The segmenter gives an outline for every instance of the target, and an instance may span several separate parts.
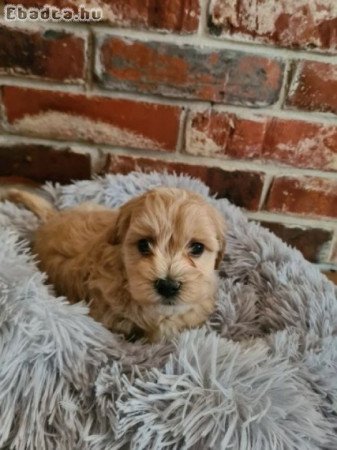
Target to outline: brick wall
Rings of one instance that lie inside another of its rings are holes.
[[[41,182],[46,179],[63,182],[90,177],[94,173],[163,169],[196,175],[208,184],[213,192],[245,208],[249,217],[260,221],[289,243],[299,248],[310,261],[337,267],[337,1],[331,0],[92,0],[89,5],[103,7],[105,20],[99,23],[10,23],[2,20],[0,24],[0,176],[3,182],[13,175]],[[82,0],[11,0],[5,3],[42,7],[46,4],[76,9]]]

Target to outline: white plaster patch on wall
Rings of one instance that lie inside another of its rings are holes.
[[[225,26],[229,23],[236,27],[242,24],[244,28],[251,32],[255,32],[259,35],[272,34],[277,31],[275,25],[279,17],[284,14],[289,16],[289,27],[282,32],[281,37],[286,41],[292,40],[294,36],[301,36],[304,30],[308,28],[308,22],[314,28],[322,22],[326,20],[331,20],[332,17],[337,17],[337,0],[295,0],[291,1],[287,0],[266,0],[262,1],[254,0],[242,0],[240,9],[236,8],[237,1],[229,0],[211,0],[210,8],[212,12],[215,7],[217,12],[216,18],[213,13],[213,21],[216,25]],[[317,37],[311,36],[316,41],[320,40]],[[238,11],[241,16],[238,17]]]
[[[186,145],[189,154],[195,155],[199,155],[207,157],[217,156],[225,150],[215,143],[212,139],[207,136],[207,132],[198,130],[192,127],[190,123],[189,123],[186,129]]]
[[[298,180],[298,186],[305,190],[311,189],[309,191],[321,193],[325,195],[328,194],[335,194],[337,191],[337,179],[336,181],[321,179],[307,177]]]
[[[34,115],[26,115],[21,119],[16,120],[13,125],[14,129],[21,132],[25,132],[29,134],[49,137],[53,137],[58,139],[81,140],[93,142],[100,144],[108,144],[136,148],[161,150],[162,146],[159,142],[135,133],[129,130],[124,129],[105,123],[95,121],[86,117],[75,116],[61,112],[47,111]]]
[[[337,66],[333,66],[332,64],[327,64],[324,71],[320,71],[319,76],[320,74],[320,79],[327,82],[331,82],[331,81],[333,78],[336,82],[337,85]],[[337,88],[336,90],[336,97],[337,95]],[[336,35],[337,33],[337,28],[336,30]]]
[[[287,143],[281,143],[277,145],[276,150],[282,152],[287,152],[289,157],[294,153],[294,160],[298,160],[302,156],[307,166],[307,161],[310,160],[313,167],[318,167],[322,169],[326,169],[337,170],[337,149],[335,150],[327,145],[329,138],[333,138],[336,133],[332,131],[322,129],[317,131],[317,132],[314,136],[301,139],[298,143],[294,144],[290,139]]]

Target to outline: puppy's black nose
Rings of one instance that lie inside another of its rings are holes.
[[[181,287],[181,283],[177,281],[170,278],[165,278],[167,279],[159,279],[155,281],[155,288],[158,293],[165,298],[170,298],[175,296],[179,291]]]

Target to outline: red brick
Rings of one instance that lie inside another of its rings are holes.
[[[337,170],[337,126],[291,120],[273,119],[267,124],[263,148],[263,157],[267,159],[273,159],[287,164],[293,166],[326,170]]]
[[[337,65],[330,64],[311,61],[303,61],[298,64],[290,87],[287,101],[287,105],[303,110],[316,110],[322,112],[332,112],[337,114]]]
[[[185,33],[189,33],[197,31],[199,23],[200,11],[199,0],[153,0],[149,1],[139,0],[100,0],[89,3],[88,8],[101,8],[103,11],[103,20],[120,27],[131,27],[141,29],[152,29]],[[14,4],[12,5],[24,4],[25,7],[32,6],[41,8],[45,5],[54,6],[60,8],[70,7],[74,11],[78,11],[78,7],[87,3],[82,0],[5,0],[4,4]]]
[[[63,31],[47,29],[43,31],[39,30],[34,31],[25,29],[0,26],[0,74],[10,74],[39,77],[58,81],[77,82],[83,82],[85,77],[85,58],[86,40],[83,36]]]
[[[89,155],[74,153],[67,149],[61,150],[42,145],[0,145],[0,177],[24,177],[39,182],[48,181],[68,183],[76,179],[89,179],[91,176],[91,163]]]
[[[266,204],[266,209],[277,212],[286,212],[303,215],[314,216],[324,216],[337,218],[337,180],[327,179],[323,179],[312,177],[290,178],[292,177],[281,177],[275,179],[271,187]]]
[[[321,250],[330,243],[332,238],[332,232],[318,228],[303,228],[296,226],[287,226],[279,223],[262,221],[261,225],[267,228],[289,245],[298,249],[302,253],[305,258],[311,262],[316,263],[322,262],[321,257]]]
[[[246,119],[230,113],[218,112],[212,109],[208,109],[203,111],[189,112],[186,131],[186,150],[189,154],[208,156],[218,156],[225,155],[237,158],[248,158],[261,157],[266,124],[266,118],[253,117],[252,119]]]
[[[22,133],[60,139],[81,140],[97,143],[105,143],[120,146],[136,148],[174,151],[176,146],[179,128],[181,109],[177,107],[120,99],[81,95],[43,90],[38,90],[4,86],[3,91],[3,100],[10,130]]]
[[[216,194],[220,198],[227,198],[233,203],[239,206],[252,210],[257,210],[263,186],[264,177],[261,173],[248,171],[226,171],[216,167],[211,167],[159,160],[147,158],[136,158],[125,156],[119,156],[111,155],[108,159],[106,167],[107,172],[116,174],[119,173],[126,174],[134,170],[146,172],[159,171],[166,171],[170,173],[186,174],[199,179],[206,183],[210,188],[212,194]]]
[[[231,114],[209,110],[191,112],[188,118],[186,132],[186,151],[191,154],[209,156],[226,156],[238,159],[259,159],[265,161],[277,161],[291,166],[327,170],[337,170],[337,126],[294,120],[257,116],[248,119]]]
[[[337,5],[335,0],[215,0],[211,0],[209,8],[209,27],[210,33],[227,38],[231,37],[236,40],[249,40],[291,48],[314,49],[329,51],[335,54],[337,50]]]
[[[97,70],[97,75],[104,87],[120,90],[157,94],[188,99],[197,99],[241,105],[252,105],[258,107],[272,104],[277,100],[282,82],[284,63],[278,60],[235,51],[225,50],[206,49],[186,45],[182,46],[163,42],[146,42],[107,36],[101,40],[99,47],[100,57],[100,64]]]

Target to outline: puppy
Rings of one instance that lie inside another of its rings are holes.
[[[217,281],[216,270],[223,256],[225,245],[225,224],[222,216],[199,195],[181,189],[157,188],[124,204],[120,209],[114,210],[91,204],[85,204],[60,212],[55,210],[46,200],[24,191],[11,190],[8,195],[9,200],[25,205],[43,221],[36,232],[32,250],[38,255],[40,269],[45,272],[58,293],[73,302],[85,299],[89,303],[91,316],[111,330],[129,336],[139,329],[150,342],[169,337],[186,328],[196,327],[205,321],[214,308]]]

